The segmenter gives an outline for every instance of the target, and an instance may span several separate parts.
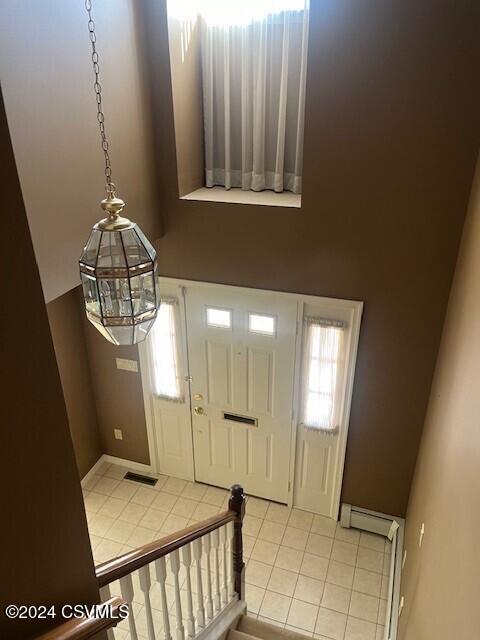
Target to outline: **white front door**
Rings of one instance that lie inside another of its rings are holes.
[[[295,299],[266,294],[210,287],[187,287],[186,301],[189,362],[190,366],[195,472],[196,481],[227,487],[239,482],[248,493],[286,503],[288,499],[289,470],[294,380],[297,303]]]

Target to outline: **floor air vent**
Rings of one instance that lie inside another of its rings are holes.
[[[131,472],[127,472],[124,477],[124,479],[130,480],[144,484],[149,485],[154,487],[157,482],[158,479]]]

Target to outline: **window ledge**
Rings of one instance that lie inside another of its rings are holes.
[[[203,187],[181,197],[182,200],[205,201],[244,204],[250,204],[268,206],[273,206],[301,208],[301,195],[288,192],[277,193],[270,190],[266,190],[258,192],[252,191],[246,191],[239,188],[233,188],[229,190],[222,187],[213,187],[209,188]]]

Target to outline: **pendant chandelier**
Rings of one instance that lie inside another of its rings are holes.
[[[80,273],[86,314],[88,319],[106,339],[117,345],[132,345],[145,339],[155,320],[160,302],[157,277],[156,252],[137,224],[120,215],[125,206],[124,201],[116,196],[116,188],[112,180],[108,141],[106,137],[103,111],[95,28],[92,16],[92,0],[86,0],[85,5],[88,16],[88,26],[92,50],[92,60],[95,79],[94,86],[97,105],[97,117],[101,138],[101,144],[105,159],[106,198],[99,203],[107,216],[95,224],[79,261]]]

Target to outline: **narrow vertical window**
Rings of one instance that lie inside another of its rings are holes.
[[[313,430],[317,429],[330,432],[336,431],[339,426],[339,382],[341,375],[343,359],[343,340],[345,325],[341,322],[311,318],[306,318],[306,330],[304,340],[303,393],[302,421],[304,426]]]
[[[180,338],[178,301],[174,298],[162,298],[157,318],[151,332],[151,352],[152,356],[154,392],[159,397],[183,402],[179,353],[179,342]]]

